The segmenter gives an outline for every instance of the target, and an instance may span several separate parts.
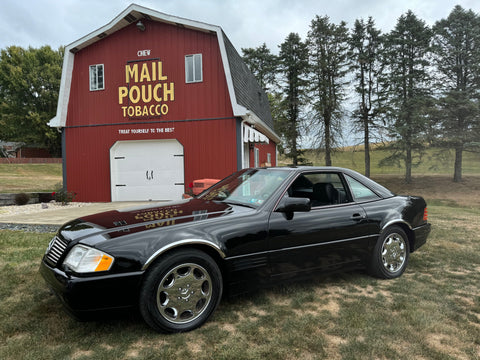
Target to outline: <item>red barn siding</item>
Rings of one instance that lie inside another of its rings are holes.
[[[272,166],[276,166],[276,144],[270,140],[269,144],[257,144],[256,147],[260,149],[260,158],[259,160],[260,166]],[[267,154],[270,154],[271,158],[271,162],[270,165],[267,164]]]
[[[254,167],[255,162],[254,149],[255,148],[259,149],[259,167],[268,166],[276,166],[276,144],[271,141],[267,144],[254,144],[252,149],[250,149],[249,155],[250,167]],[[268,158],[267,154],[271,154],[271,164],[267,166],[267,158]]]
[[[102,202],[111,200],[110,167],[110,149],[116,141],[158,139],[177,139],[184,147],[185,185],[198,178],[222,178],[236,170],[236,149],[235,118],[219,120],[175,122],[169,122],[153,125],[124,125],[74,128],[66,129],[67,133],[66,153],[68,160],[66,169],[67,173],[67,190],[77,193],[76,201],[97,201]],[[173,133],[152,133],[139,135],[131,134],[119,136],[119,130],[130,129],[148,129],[153,127],[162,128],[174,128]]]
[[[68,191],[77,192],[76,201],[111,201],[110,160],[110,148],[118,141],[162,139],[176,139],[183,145],[185,185],[199,178],[223,178],[237,169],[237,152],[244,144],[237,144],[238,119],[234,117],[217,37],[214,33],[192,30],[179,26],[142,19],[146,29],[143,33],[137,29],[135,23],[123,28],[75,53],[65,131],[66,183]],[[125,116],[122,106],[155,106],[158,102],[132,104],[126,99],[119,103],[119,87],[156,86],[159,82],[168,87],[174,86],[174,99],[168,98],[160,103],[168,105],[168,112],[160,116]],[[139,71],[145,62],[151,70],[151,63],[162,61],[162,75],[168,78],[162,81],[126,82],[126,65],[138,64]],[[185,80],[185,55],[202,54],[203,82],[187,84]],[[89,65],[104,64],[105,90],[89,91]],[[275,143],[256,145],[260,150],[260,164],[267,162],[267,153],[271,153],[273,166],[275,161]],[[148,134],[133,134],[132,129],[148,129]],[[150,50],[150,55],[143,57],[137,55],[140,50]]]
[[[75,54],[73,77],[67,121],[67,126],[87,125],[113,123],[132,120],[124,117],[121,107],[118,103],[118,88],[126,85],[125,67],[128,61],[144,60],[157,58],[162,62],[164,75],[168,83],[173,82],[175,90],[175,100],[166,102],[169,107],[168,115],[161,116],[161,120],[198,119],[206,118],[229,117],[233,115],[217,39],[215,35],[152,21],[145,21],[146,31],[141,33],[133,24],[91,45]],[[201,53],[203,57],[203,83],[185,84],[185,55]],[[105,80],[105,90],[89,91],[89,65],[104,64]],[[151,49],[149,57],[138,57],[137,50]]]

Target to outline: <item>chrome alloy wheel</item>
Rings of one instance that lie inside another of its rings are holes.
[[[390,273],[394,273],[401,269],[405,262],[407,258],[407,248],[404,237],[397,233],[393,232],[386,237],[382,245],[381,254],[382,262],[385,269]]]
[[[156,297],[158,309],[162,317],[175,324],[181,324],[192,321],[199,317],[205,310],[210,302],[212,297],[212,282],[209,274],[202,266],[192,263],[187,263],[179,265],[167,272],[159,284]]]

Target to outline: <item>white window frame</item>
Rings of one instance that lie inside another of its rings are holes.
[[[89,65],[89,83],[90,91],[95,91],[104,90],[105,88],[105,77],[104,64],[97,64],[93,65]],[[101,69],[101,83],[99,80],[99,69]]]
[[[255,147],[254,150],[254,167],[259,167],[260,165],[260,153],[259,149]]]
[[[202,54],[194,54],[190,55],[185,55],[185,79],[186,83],[196,83],[203,82],[203,63]]]

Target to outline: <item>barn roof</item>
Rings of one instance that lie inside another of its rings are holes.
[[[223,31],[221,27],[166,14],[136,4],[132,4],[110,22],[102,27],[66,46],[59,97],[56,116],[48,123],[52,127],[65,127],[75,53],[84,48],[129,25],[142,19],[152,20],[179,26],[199,31],[207,32],[216,34],[218,41],[229,93],[234,115],[242,118],[248,123],[253,124],[276,142],[280,139],[275,133],[267,96],[236,50]]]

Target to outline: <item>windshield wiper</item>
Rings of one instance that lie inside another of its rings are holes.
[[[228,204],[242,206],[255,209],[258,207],[252,204],[246,203],[230,200],[225,200],[221,201]]]

